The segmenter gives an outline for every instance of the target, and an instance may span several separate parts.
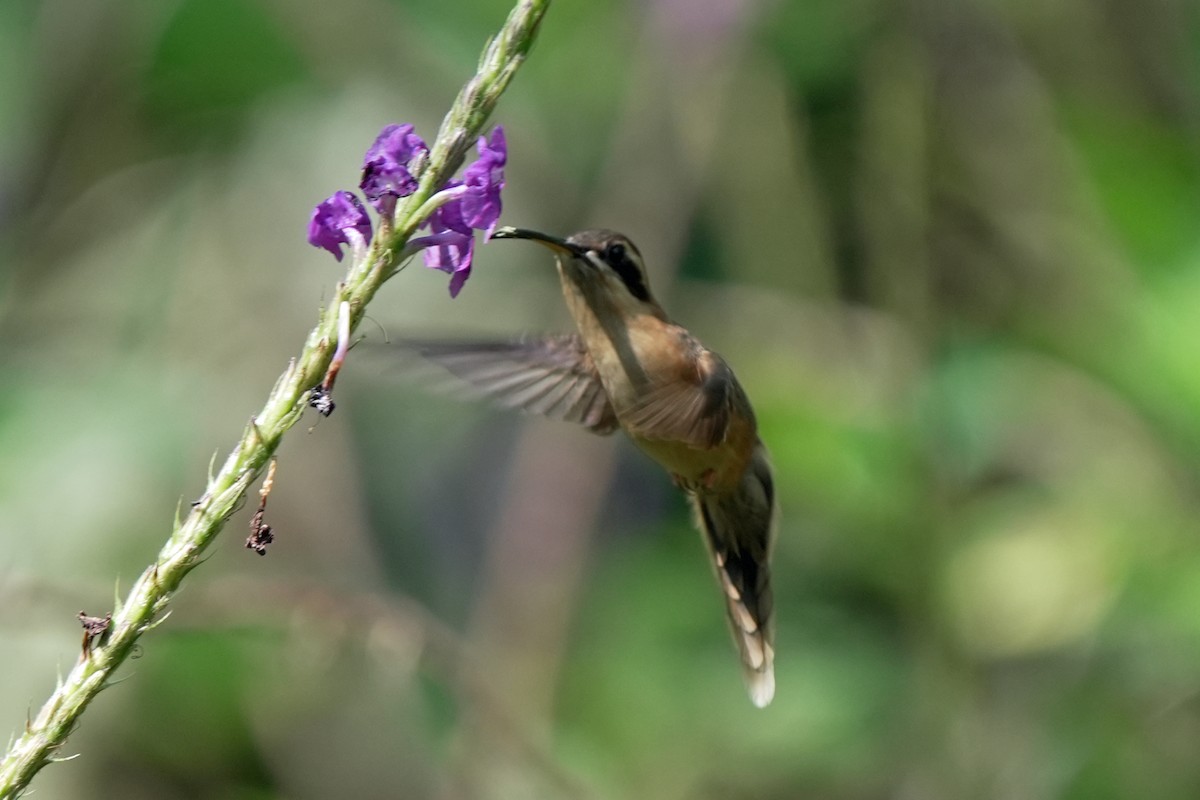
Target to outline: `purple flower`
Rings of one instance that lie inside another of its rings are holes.
[[[468,235],[472,235],[472,226],[468,224],[464,217],[462,199],[465,190],[462,182],[455,179],[448,180],[442,190],[453,197],[437,208],[423,224],[429,226],[435,233],[446,230],[451,230]]]
[[[412,241],[409,246],[425,247],[423,255],[427,267],[452,274],[449,290],[452,297],[456,297],[470,275],[474,244],[474,229],[485,230],[490,237],[501,213],[500,193],[505,184],[503,170],[506,162],[507,152],[503,129],[497,125],[490,138],[480,137],[477,146],[480,157],[465,169],[463,181],[450,180],[441,189],[446,199],[422,225],[429,227],[431,234]]]
[[[384,127],[364,156],[364,167],[370,162],[380,159],[406,164],[418,153],[428,151],[428,147],[420,136],[414,133],[414,126],[410,124],[391,124]]]
[[[371,222],[361,202],[354,194],[346,191],[338,191],[315,207],[310,220],[308,231],[309,244],[329,250],[339,262],[343,256],[341,244],[355,244],[348,232],[353,231],[363,244],[371,238]]]
[[[456,297],[470,275],[473,254],[474,236],[472,229],[463,219],[460,199],[456,197],[437,208],[425,223],[431,229],[431,234],[414,240],[411,244],[425,247],[423,257],[427,267],[437,269],[452,275],[449,290],[452,297]],[[458,189],[459,182],[451,180],[445,189],[450,190]]]
[[[423,256],[427,267],[440,270],[452,275],[448,290],[452,298],[456,297],[470,276],[473,253],[474,238],[472,234],[466,234],[452,230],[444,230],[421,238],[421,243],[425,245]]]
[[[474,230],[484,230],[490,237],[500,216],[507,148],[502,127],[497,126],[488,137],[480,137],[477,143],[478,158],[464,170],[463,180],[449,180],[430,202],[437,207],[421,225],[431,232],[408,242],[408,252],[421,248],[426,266],[451,274],[450,295],[455,298],[470,275],[474,246]],[[413,161],[428,152],[428,147],[409,124],[385,126],[365,155],[360,186],[368,202],[382,215],[394,215],[397,199],[411,195],[419,185],[409,169]],[[363,204],[352,193],[340,191],[318,205],[313,213],[309,228],[309,242],[328,250],[341,260],[343,244],[350,244],[352,249],[362,247],[371,235],[371,225]]]
[[[486,236],[490,236],[495,227],[501,212],[501,191],[505,184],[503,171],[507,157],[507,148],[503,128],[498,126],[492,130],[490,140],[481,136],[477,145],[479,158],[465,169],[463,185],[467,188],[461,198],[461,215],[466,224],[473,228],[486,231]]]
[[[412,194],[417,189],[417,182],[408,168],[413,158],[422,153],[428,152],[428,148],[424,141],[413,132],[414,128],[409,124],[400,125],[392,124],[384,128],[364,156],[362,177],[360,187],[369,202],[380,214],[393,214],[396,199]]]

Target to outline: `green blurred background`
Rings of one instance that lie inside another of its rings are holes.
[[[66,747],[82,758],[46,769],[34,784],[42,798],[809,798],[831,800],[1198,798],[1200,787],[1200,12],[1191,0],[668,0],[563,2],[552,7],[535,50],[496,112],[511,145],[504,222],[560,233],[598,225],[626,230],[649,258],[655,287],[672,314],[733,364],[754,402],[776,465],[785,521],[776,553],[778,696],[765,712],[747,702],[703,549],[669,480],[627,443],[426,393],[383,338],[566,330],[551,260],[523,244],[484,245],[463,296],[451,302],[444,277],[415,264],[383,288],[338,387],[336,415],[302,422],[285,443],[267,519],[280,537],[263,559],[242,548],[250,509],[239,513],[114,689],[99,697]],[[356,181],[361,154],[383,123],[409,120],[428,138],[509,6],[486,0],[4,0],[0,5],[0,628],[0,723],[16,731],[79,653],[78,609],[103,614],[164,542],[176,505],[200,494],[209,458],[231,445],[313,323],[342,268],[303,241],[311,205]]]

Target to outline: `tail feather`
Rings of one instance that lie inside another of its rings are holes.
[[[760,444],[740,486],[733,492],[692,495],[692,503],[712,559],[718,582],[725,596],[728,621],[741,659],[744,676],[752,702],[759,707],[768,706],[774,695],[773,595],[771,590],[769,559],[777,525],[777,513],[771,469],[764,450]]]

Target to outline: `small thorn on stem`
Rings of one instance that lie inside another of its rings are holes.
[[[82,653],[82,658],[87,659],[92,651],[93,645],[103,644],[103,639],[110,629],[112,617],[111,612],[103,617],[88,616],[82,609],[77,616],[83,628]]]

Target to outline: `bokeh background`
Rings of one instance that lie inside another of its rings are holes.
[[[285,441],[267,519],[280,537],[263,559],[242,548],[250,509],[239,512],[114,689],[100,696],[67,746],[81,758],[46,769],[34,784],[44,798],[573,798],[897,800],[1196,798],[1200,789],[1200,10],[1190,0],[646,0],[559,2],[496,116],[511,143],[504,222],[560,233],[598,225],[626,230],[649,258],[655,289],[675,317],[730,360],[752,397],[776,464],[785,520],[776,553],[778,696],[765,712],[747,702],[703,549],[669,480],[627,443],[430,394],[386,340],[414,336],[503,336],[568,327],[549,258],[521,243],[485,245],[462,297],[450,301],[444,276],[415,264],[383,288],[338,386],[336,415],[302,422]],[[408,120],[429,138],[508,5],[494,0],[6,0],[0,4],[0,535],[0,720],[16,731],[79,653],[78,609],[103,614],[164,542],[177,505],[199,495],[212,453],[225,453],[308,331],[342,268],[303,240],[311,205],[356,181],[361,154],[384,123]]]

